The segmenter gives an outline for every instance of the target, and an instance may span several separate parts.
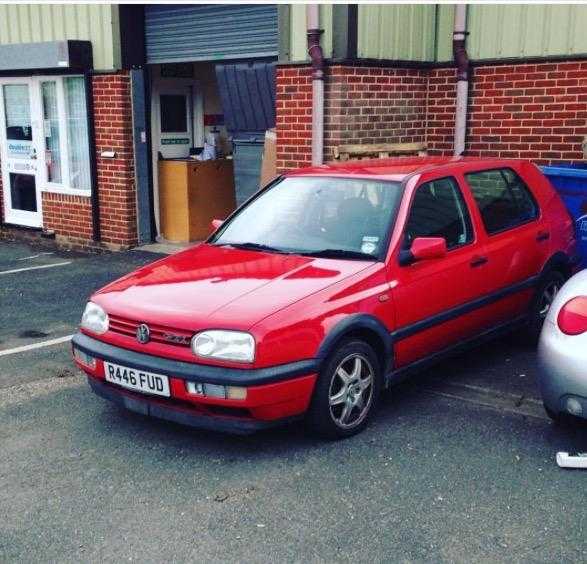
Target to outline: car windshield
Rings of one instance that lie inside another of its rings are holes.
[[[209,242],[215,244],[278,252],[342,258],[376,260],[382,256],[391,224],[395,216],[401,193],[401,184],[396,182],[309,176],[305,177],[286,177],[263,192],[235,214]]]

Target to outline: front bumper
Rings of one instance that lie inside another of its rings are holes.
[[[183,407],[171,406],[168,401],[151,398],[106,384],[88,375],[88,382],[92,390],[99,396],[115,403],[131,411],[180,424],[200,429],[239,434],[249,434],[284,423],[288,420],[293,420],[297,417],[282,418],[277,420],[267,421],[234,417],[213,416]]]
[[[543,400],[546,406],[555,413],[569,413],[568,404],[570,398],[582,406],[582,414],[571,413],[587,419],[587,349],[578,342],[578,338],[563,334],[554,323],[548,320],[544,324],[540,339],[538,350],[538,380]]]
[[[87,374],[90,386],[97,395],[122,405],[133,411],[199,428],[242,433],[249,433],[301,416],[308,409],[316,378],[313,361],[305,361],[263,369],[236,369],[182,362],[140,353],[111,345],[79,333],[72,340],[73,347],[96,359],[94,368],[76,360],[76,364]],[[169,376],[171,398],[145,394],[129,390],[104,380],[104,360],[134,369]],[[234,399],[213,397],[190,394],[187,386],[188,382],[243,386],[247,389],[246,399]]]

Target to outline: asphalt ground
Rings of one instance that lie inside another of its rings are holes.
[[[308,436],[299,424],[245,438],[192,430],[127,412],[92,395],[82,375],[72,366],[68,342],[17,352],[22,348],[73,334],[88,294],[103,284],[159,256],[135,251],[105,255],[58,253],[36,256],[40,251],[22,244],[0,242],[0,562],[189,561],[279,562],[283,561],[522,562],[587,562],[587,472],[558,469],[554,459],[557,450],[587,451],[587,426],[556,427],[543,414],[536,385],[535,351],[505,338],[433,367],[387,394],[376,420],[364,433],[343,442],[324,442]],[[60,266],[6,273],[13,270],[68,262]]]

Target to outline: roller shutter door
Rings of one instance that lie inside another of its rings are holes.
[[[145,10],[145,30],[147,63],[160,63],[277,57],[278,53],[278,22],[276,5],[146,5]]]

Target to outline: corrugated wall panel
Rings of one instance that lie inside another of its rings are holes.
[[[467,45],[470,57],[476,60],[541,56],[553,56],[587,54],[587,5],[552,4],[548,5],[514,5],[471,5],[469,9],[468,28],[470,32]]]
[[[296,62],[300,61],[309,60],[307,49],[306,20],[306,5],[300,4],[291,4],[290,9],[290,56],[291,60]],[[333,27],[332,10],[332,5],[326,4],[320,4],[320,25],[324,32],[321,38],[321,43],[325,57],[331,57],[332,53],[332,31]]]
[[[147,5],[145,11],[147,62],[156,63],[179,62],[277,56],[278,50],[277,5],[236,5]]]
[[[0,44],[12,44],[64,40],[89,40],[92,44],[94,68],[98,70],[108,70],[120,67],[120,59],[118,17],[118,7],[109,5],[66,4],[46,4],[42,5],[20,4],[0,4]]]
[[[435,26],[436,7],[432,5],[381,5],[361,4],[358,8],[358,56],[362,58],[420,61],[426,61],[433,60],[435,55]]]
[[[437,5],[436,42],[436,51],[435,60],[440,62],[449,61],[453,59],[452,48],[452,35],[454,23],[454,5]]]

